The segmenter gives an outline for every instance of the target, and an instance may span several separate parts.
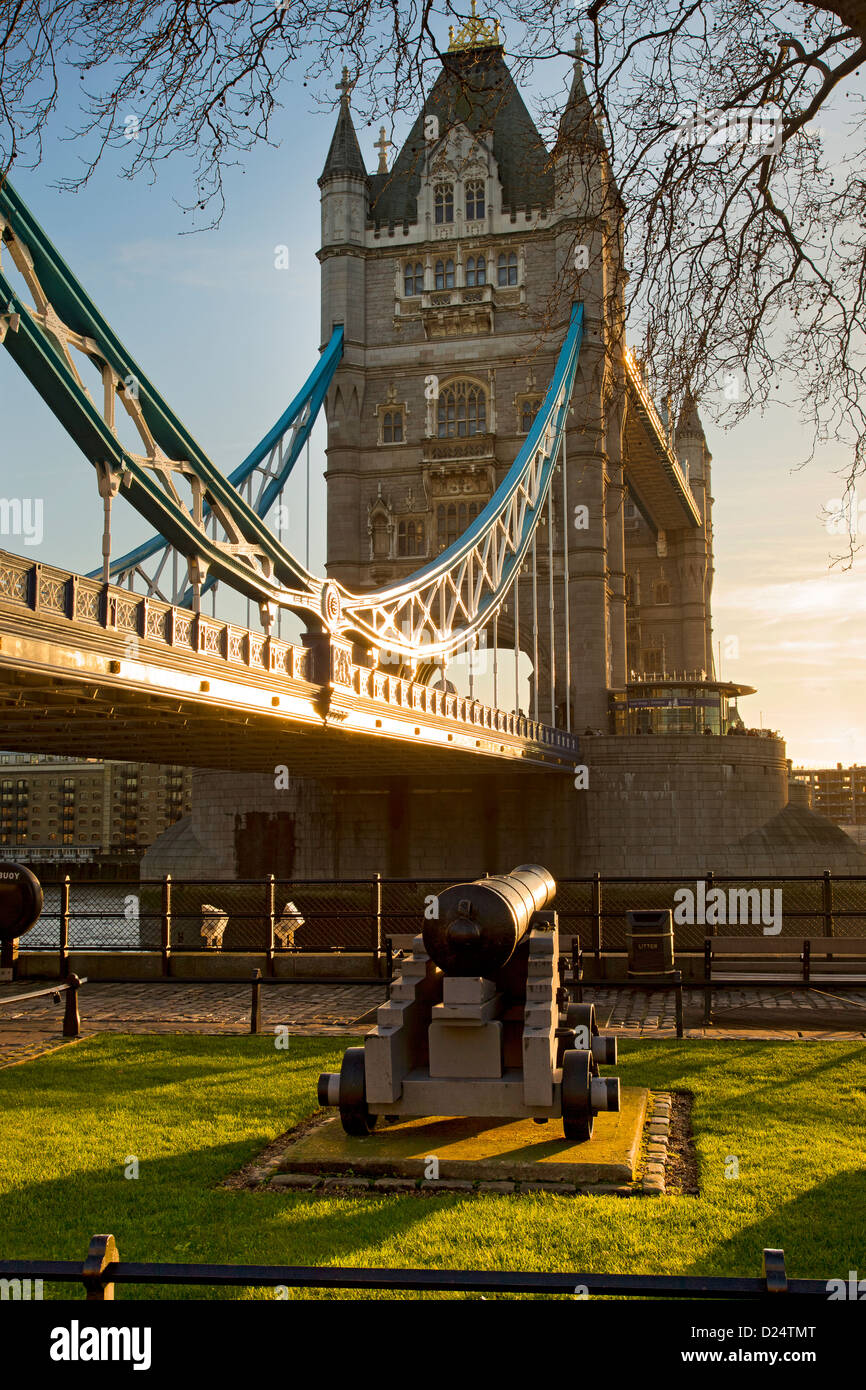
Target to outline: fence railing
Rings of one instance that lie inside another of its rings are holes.
[[[430,901],[454,879],[396,879],[377,874],[365,879],[307,880],[274,877],[233,881],[161,879],[107,883],[71,882],[69,876],[43,880],[45,906],[39,923],[21,942],[21,949],[58,953],[60,976],[67,975],[72,952],[128,951],[160,953],[165,975],[171,974],[171,953],[211,950],[265,954],[267,974],[272,973],[276,956],[337,950],[373,956],[378,970],[387,936],[418,934]],[[737,877],[707,873],[697,880],[678,877],[611,877],[599,875],[558,879],[556,902],[563,936],[576,938],[585,954],[625,952],[627,943],[626,913],[629,909],[674,908],[674,938],[676,951],[700,954],[706,934],[761,934],[763,925],[753,920],[732,922],[727,911],[717,921],[701,919],[701,911],[683,912],[677,890],[688,889],[701,902],[717,889],[728,899],[732,890],[758,891],[757,903],[780,905],[780,936],[866,936],[866,876],[831,874],[829,870],[820,875]]]
[[[0,1278],[83,1285],[87,1301],[113,1300],[116,1285],[150,1285],[351,1289],[372,1292],[399,1290],[419,1293],[462,1292],[573,1296],[578,1289],[592,1295],[613,1297],[708,1298],[761,1299],[778,1295],[828,1297],[829,1280],[788,1278],[783,1250],[766,1248],[763,1252],[763,1277],[614,1274],[591,1272],[563,1272],[452,1270],[245,1265],[139,1263],[121,1262],[114,1235],[106,1234],[93,1236],[85,1261],[0,1260]]]
[[[79,988],[87,982],[87,978],[72,974],[67,979],[57,981],[48,987],[26,992],[16,992],[0,999],[0,1007],[8,1006],[39,997],[50,995],[59,1003],[61,994],[66,994],[62,1035],[68,1038],[78,1038],[80,1034],[80,1017],[78,995]]]

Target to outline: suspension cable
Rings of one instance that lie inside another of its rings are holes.
[[[533,685],[534,689],[533,702],[533,716],[535,720],[539,721],[539,678],[538,655],[538,603],[537,580],[537,551],[536,540],[537,530],[533,530],[532,539],[532,593],[533,615]]]
[[[548,534],[549,600],[550,658],[551,704],[551,726],[556,727],[555,706],[555,689],[556,673],[554,619],[554,581],[553,558],[553,531],[554,527],[553,504],[553,477],[551,477],[548,495]]]
[[[572,675],[571,668],[569,568],[569,517],[567,479],[567,454],[565,420],[562,431],[562,492],[563,514],[563,568],[565,643],[566,720],[566,728],[569,733],[571,728]]]

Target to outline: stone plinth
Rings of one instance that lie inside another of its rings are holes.
[[[634,1181],[648,1099],[646,1088],[622,1088],[620,1112],[603,1112],[596,1116],[592,1139],[582,1144],[564,1139],[559,1120],[541,1126],[530,1120],[507,1120],[497,1123],[478,1119],[430,1117],[407,1120],[385,1126],[364,1137],[347,1136],[336,1117],[304,1135],[286,1153],[279,1167],[283,1172],[327,1175],[342,1174],[422,1180],[430,1176],[430,1157],[438,1159],[438,1179],[447,1181],[562,1182],[578,1185],[630,1183]]]

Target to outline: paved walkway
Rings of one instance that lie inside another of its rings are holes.
[[[711,1026],[703,1026],[704,1000],[703,990],[683,988],[684,1033],[686,1037],[750,1038],[767,1037],[786,1038],[809,1037],[851,1039],[866,1038],[866,990],[838,986],[831,992],[825,989],[727,989],[714,992]],[[655,992],[584,987],[584,1001],[595,1003],[600,1029],[616,1031],[621,1036],[661,1037],[675,1034],[675,996],[673,990]]]
[[[243,1034],[249,1032],[251,986],[214,983],[93,984],[81,988],[80,1007],[83,1035],[102,1032]],[[840,988],[832,990],[724,990],[716,995],[712,1027],[703,1027],[703,991],[684,989],[685,1037],[866,1039],[866,990]],[[262,990],[262,1029],[283,1025],[298,1035],[335,1035],[365,1032],[373,1024],[375,1007],[385,998],[384,986],[307,984],[265,985]],[[675,1035],[674,993],[584,987],[584,1000],[596,1004],[600,1027],[626,1037],[663,1038]],[[23,1060],[62,1044],[63,1003],[55,1004],[50,996],[0,1005],[0,1066]],[[0,988],[0,1000],[10,1000],[39,984],[26,982]]]

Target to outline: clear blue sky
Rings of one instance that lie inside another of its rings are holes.
[[[319,202],[317,184],[336,115],[314,106],[308,90],[285,88],[273,129],[280,148],[259,148],[226,176],[227,209],[219,230],[181,236],[190,223],[178,205],[189,198],[190,167],[179,162],[163,167],[156,185],[119,178],[120,157],[112,155],[80,194],[61,194],[50,185],[74,166],[76,143],[62,140],[62,114],[40,168],[15,170],[13,183],[122,339],[219,467],[229,472],[276,419],[316,360],[319,343]],[[706,424],[713,460],[716,577],[714,605],[715,639],[738,657],[722,656],[722,674],[759,687],[740,709],[748,722],[780,729],[796,765],[866,762],[866,720],[862,690],[866,664],[866,581],[862,561],[849,574],[830,568],[830,557],[842,548],[827,532],[822,511],[842,490],[835,471],[845,465],[844,453],[830,446],[804,471],[795,471],[804,453],[804,433],[793,411],[780,404],[771,413],[725,433]],[[98,567],[102,510],[93,471],[5,352],[0,349],[0,410],[3,419],[0,496],[44,499],[44,539],[39,547],[25,545],[22,537],[0,536],[0,546],[80,571]],[[115,541],[118,552],[150,534],[147,525],[123,504],[115,507]],[[323,482],[314,491],[312,563],[321,570],[324,552]],[[358,130],[368,168],[375,169],[377,128]],[[313,447],[313,474],[322,473],[324,438],[320,425]],[[287,542],[303,555],[301,506]],[[274,269],[274,247],[288,245],[290,269]],[[866,482],[861,527],[866,534]]]

